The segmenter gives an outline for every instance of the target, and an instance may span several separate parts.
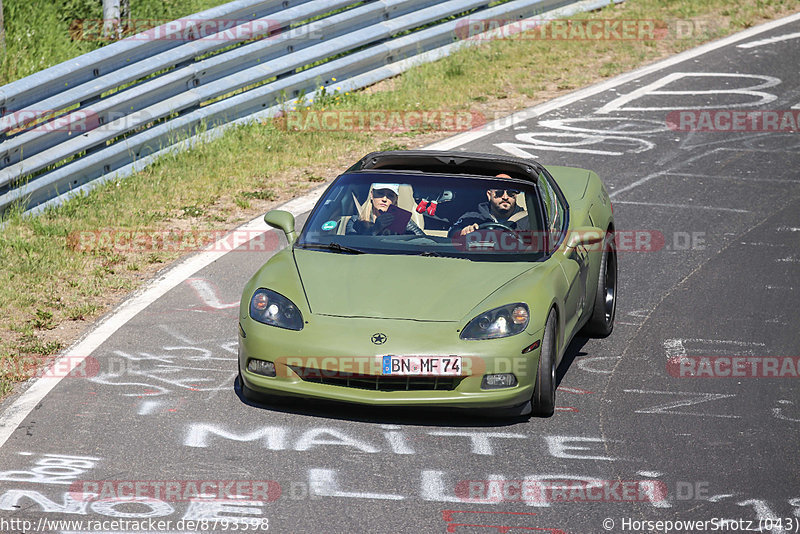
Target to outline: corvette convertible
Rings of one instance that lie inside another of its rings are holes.
[[[570,341],[577,334],[601,337],[611,334],[615,318],[617,272],[613,211],[606,189],[596,173],[585,169],[542,165],[533,161],[489,154],[425,151],[391,151],[368,154],[329,184],[297,235],[293,215],[276,209],[264,215],[267,224],[284,232],[289,246],[272,256],[245,285],[239,311],[238,357],[242,394],[253,401],[273,396],[335,401],[365,405],[481,409],[504,414],[551,416],[555,410],[556,370]]]

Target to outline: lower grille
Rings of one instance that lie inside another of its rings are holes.
[[[307,382],[366,390],[385,391],[415,391],[426,390],[453,391],[464,378],[459,376],[387,376],[355,374],[295,366],[289,366],[302,380]]]

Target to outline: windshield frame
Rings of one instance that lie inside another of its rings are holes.
[[[371,169],[347,171],[334,179],[316,202],[293,245],[293,249],[308,250],[325,253],[342,252],[329,249],[307,246],[325,244],[324,240],[308,240],[308,235],[311,230],[311,224],[330,201],[334,201],[330,196],[333,189],[343,186],[341,182],[353,179],[362,180],[366,183],[401,183],[418,182],[422,179],[429,180],[432,185],[438,180],[469,181],[482,182],[488,185],[501,184],[507,187],[530,192],[526,197],[526,207],[531,228],[544,229],[545,225],[541,192],[537,184],[527,179],[511,178],[498,178],[494,176],[451,173],[435,173],[411,170]],[[442,250],[437,246],[408,249],[401,248],[391,249],[370,247],[364,242],[348,242],[354,237],[364,237],[347,234],[348,240],[331,239],[326,243],[337,243],[343,246],[358,249],[364,254],[387,255],[411,255],[456,258],[479,261],[518,262],[535,262],[547,260],[551,255],[547,247],[535,252],[501,252],[495,251],[485,252],[450,249]],[[398,243],[424,238],[420,236],[406,235],[392,235],[392,241]],[[427,235],[425,238],[434,240],[442,236]],[[452,227],[456,220],[445,219]],[[334,237],[344,237],[344,234],[334,234]]]

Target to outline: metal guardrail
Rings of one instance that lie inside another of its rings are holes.
[[[475,41],[459,40],[458,31],[467,18],[513,20],[534,16],[546,19],[598,8],[617,0],[513,0],[490,8],[485,0],[377,0],[353,5],[353,0],[239,0],[138,34],[0,88],[3,139],[0,143],[0,214],[16,203],[33,213],[112,178],[116,179],[141,169],[160,155],[214,137],[232,125],[275,115],[284,106],[332,83],[343,91],[360,88],[395,75],[417,63],[434,60]],[[210,30],[194,41],[182,38],[187,30],[202,32],[204,20]]]

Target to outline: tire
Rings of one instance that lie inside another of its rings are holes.
[[[617,256],[614,241],[614,233],[608,231],[604,240],[597,287],[593,303],[592,314],[582,332],[593,337],[607,337],[613,330],[616,309],[617,289]]]
[[[535,386],[531,402],[532,408],[532,415],[539,417],[549,417],[553,415],[555,407],[556,377],[557,344],[556,327],[556,313],[552,308],[546,321],[540,354]]]
[[[255,390],[248,387],[243,380],[241,370],[239,370],[238,381],[242,398],[251,403],[261,406],[271,406],[280,405],[284,399],[276,395]]]
[[[255,403],[262,403],[264,400],[264,396],[246,386],[243,380],[241,370],[239,370],[238,379],[242,396],[249,401]]]

